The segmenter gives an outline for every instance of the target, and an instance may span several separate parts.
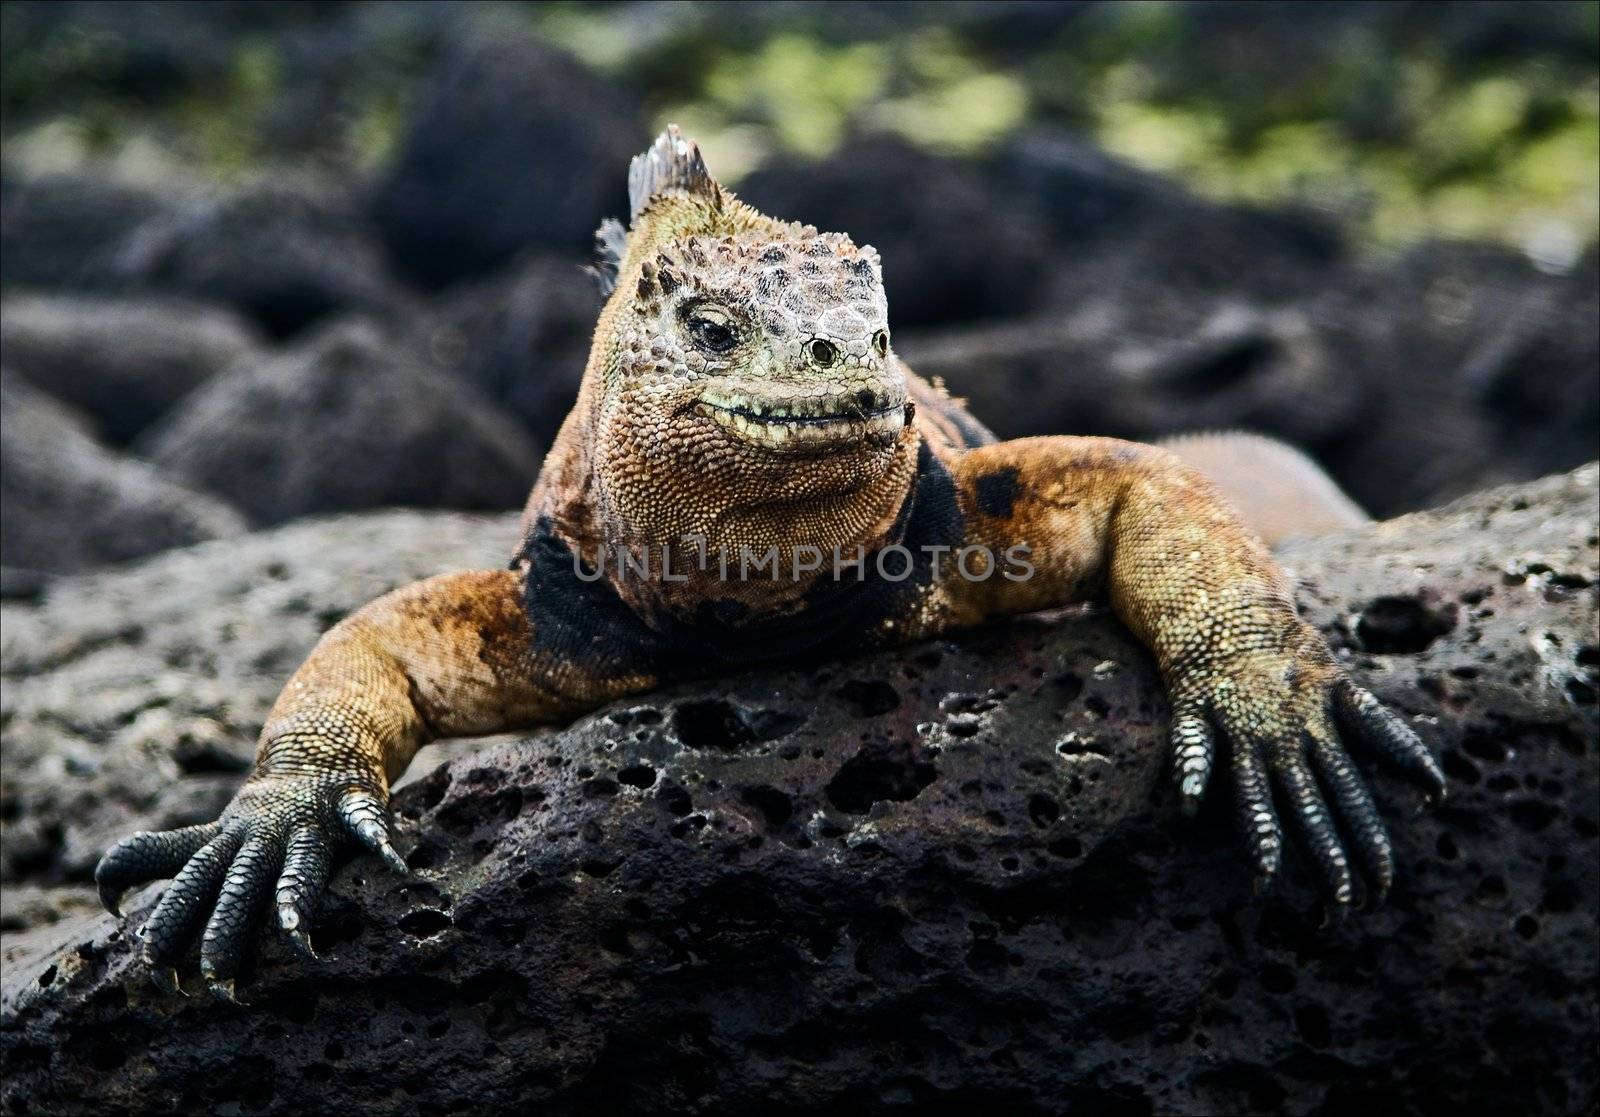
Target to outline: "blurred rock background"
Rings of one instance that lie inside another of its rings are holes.
[[[3,587],[7,597],[36,595],[51,576],[316,513],[397,505],[484,510],[516,507],[575,392],[599,299],[581,270],[597,221],[625,209],[625,164],[670,119],[700,138],[716,173],[764,210],[848,232],[882,250],[898,350],[923,374],[942,376],[1002,436],[1066,431],[1147,439],[1199,428],[1251,427],[1306,446],[1374,513],[1388,515],[1592,459],[1600,423],[1596,240],[1600,113],[1595,57],[1600,4],[1586,3],[796,3],[792,5],[216,2],[203,4],[80,2],[0,6],[0,262],[5,380]]]

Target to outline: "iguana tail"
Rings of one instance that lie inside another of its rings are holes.
[[[1286,444],[1263,436],[1242,432],[1213,432],[1178,436],[1159,443],[1210,477],[1247,523],[1272,547],[1290,539],[1326,534],[1368,523],[1371,519],[1309,456]]]

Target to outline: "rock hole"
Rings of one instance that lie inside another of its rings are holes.
[[[1532,834],[1542,832],[1554,821],[1558,813],[1557,807],[1541,800],[1525,798],[1514,801],[1509,807],[1508,814],[1513,824],[1525,832]]]
[[[405,858],[407,866],[414,870],[423,870],[435,868],[448,859],[448,852],[444,847],[430,841],[422,841]]]
[[[886,682],[879,680],[852,680],[842,685],[836,692],[856,717],[870,717],[880,715],[898,708],[901,702],[898,692]]]
[[[1047,827],[1057,821],[1060,816],[1060,808],[1054,799],[1044,794],[1033,794],[1028,801],[1028,813],[1030,818],[1037,827]]]
[[[948,715],[946,721],[946,729],[951,736],[964,739],[976,736],[983,726],[980,715],[969,712],[960,712]]]
[[[447,913],[433,909],[420,909],[403,915],[398,922],[401,929],[413,937],[419,939],[427,939],[440,934],[453,925],[453,921]]]
[[[793,814],[793,804],[789,796],[770,786],[763,785],[744,789],[740,797],[747,804],[753,806],[761,813],[769,828],[779,828],[789,821]]]
[[[243,754],[237,754],[215,742],[197,742],[190,738],[179,739],[174,749],[174,759],[181,772],[186,775],[229,774],[241,774],[250,770],[252,761]]]
[[[1057,697],[1060,702],[1067,703],[1072,702],[1082,693],[1084,685],[1083,680],[1076,674],[1068,672],[1053,678],[1052,683],[1059,692]]]
[[[447,767],[439,767],[434,773],[420,781],[418,787],[418,794],[424,810],[433,810],[441,803],[452,781],[451,773]]]
[[[1356,626],[1356,634],[1363,650],[1377,654],[1413,654],[1423,652],[1438,638],[1454,630],[1457,623],[1458,607],[1455,603],[1435,600],[1425,595],[1382,596],[1369,603],[1359,616]]]
[[[867,814],[875,802],[884,801],[904,802],[914,799],[938,777],[935,766],[915,757],[910,746],[903,743],[890,743],[885,745],[868,745],[844,764],[825,789],[826,796],[835,808],[850,814]]]
[[[1456,750],[1447,748],[1440,753],[1441,765],[1446,775],[1451,779],[1470,785],[1477,785],[1482,777],[1477,767],[1465,759]]]
[[[1540,928],[1537,920],[1531,916],[1525,914],[1517,918],[1513,924],[1513,929],[1518,936],[1525,941],[1531,941],[1538,936]]]
[[[53,983],[57,974],[57,966],[52,964],[38,976],[38,984],[42,987],[48,987]]]
[[[583,798],[590,799],[609,798],[615,796],[619,790],[619,784],[614,780],[607,778],[593,778],[585,781],[582,785]]]
[[[1319,1005],[1311,1004],[1301,1006],[1294,1011],[1294,1018],[1297,1030],[1309,1046],[1320,1048],[1329,1046],[1332,1040],[1330,1023],[1326,1011]]]
[[[588,876],[599,879],[603,879],[611,874],[621,863],[621,859],[605,859],[591,858],[580,862],[580,869]]]
[[[357,915],[348,911],[332,919],[326,919],[310,931],[314,953],[323,954],[339,945],[356,940],[363,934],[364,928],[363,923]]]
[[[684,702],[673,709],[672,730],[682,743],[693,748],[730,750],[784,736],[804,723],[804,715],[768,710],[744,711],[721,699]]]
[[[614,712],[608,715],[608,720],[621,727],[653,726],[662,724],[664,718],[661,711],[653,707],[642,706]]]
[[[1503,744],[1491,737],[1469,736],[1462,740],[1462,750],[1469,755],[1489,763],[1503,763],[1507,758],[1507,753]]]
[[[638,764],[621,769],[617,775],[619,783],[641,789],[647,789],[654,784],[657,776],[656,769],[646,764]]]

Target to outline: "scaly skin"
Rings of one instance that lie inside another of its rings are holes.
[[[1207,479],[1168,450],[1100,438],[1038,438],[999,443],[954,400],[910,372],[893,353],[877,254],[845,237],[766,218],[714,183],[692,145],[671,128],[631,168],[632,227],[602,226],[602,278],[612,293],[601,315],[582,388],[531,496],[513,569],[436,577],[381,597],[328,632],[282,693],[262,731],[255,771],[216,824],[128,837],[106,853],[95,875],[108,908],[133,884],[175,876],[143,930],[143,960],[163,986],[177,988],[176,962],[200,932],[202,977],[217,994],[232,998],[236,971],[261,911],[274,901],[280,926],[302,946],[337,847],[352,840],[405,871],[387,835],[387,788],[428,740],[557,723],[671,677],[778,654],[850,651],[920,638],[1007,615],[1103,596],[1154,653],[1172,699],[1174,772],[1182,802],[1192,810],[1208,786],[1219,739],[1227,744],[1236,805],[1259,884],[1275,877],[1284,840],[1275,798],[1321,871],[1332,910],[1343,913],[1356,897],[1352,856],[1380,896],[1394,878],[1390,844],[1369,793],[1339,741],[1359,739],[1439,798],[1445,784],[1433,757],[1401,720],[1343,674],[1320,636],[1297,617],[1285,573]],[[907,578],[810,567],[808,552],[877,556],[898,545],[914,555]],[[688,555],[736,555],[778,547],[781,576],[721,577],[714,557],[704,570]],[[618,573],[616,547],[656,556],[666,544],[678,561]],[[1031,578],[1001,577],[1001,560],[1023,545]]]

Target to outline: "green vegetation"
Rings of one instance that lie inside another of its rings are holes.
[[[978,6],[905,5],[845,19],[822,5],[750,8],[708,4],[619,6],[573,3],[470,10],[500,33],[532,34],[635,86],[657,124],[675,119],[701,137],[720,173],[731,181],[779,154],[823,158],[854,133],[890,132],[953,157],[979,157],[1022,127],[1039,124],[1075,127],[1138,165],[1176,175],[1210,196],[1247,201],[1298,202],[1336,213],[1364,243],[1383,248],[1438,234],[1503,240],[1556,267],[1570,261],[1600,234],[1600,0],[1537,0],[1523,4],[1202,5],[1156,2],[1109,3],[1070,10],[1050,26],[1014,25]],[[411,91],[435,44],[421,25],[392,27],[349,69],[325,76],[315,124],[285,122],[284,98],[305,83],[271,28],[254,26],[224,37],[228,51],[184,80],[142,89],[136,52],[113,29],[40,19],[29,5],[3,7],[4,63],[0,86],[7,160],[45,169],[103,157],[151,172],[170,166],[199,166],[220,177],[244,176],[265,163],[308,158],[346,169],[381,165],[403,133]]]

